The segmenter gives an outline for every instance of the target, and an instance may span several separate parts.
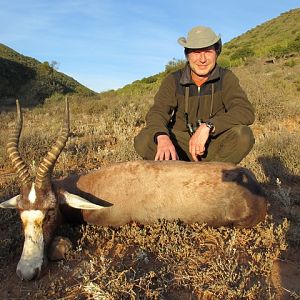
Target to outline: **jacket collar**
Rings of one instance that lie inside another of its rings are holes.
[[[188,62],[187,62],[185,66],[182,70],[182,74],[180,80],[180,84],[183,85],[188,85],[195,84],[191,76],[191,69]],[[210,74],[206,83],[212,81],[218,80],[220,77],[220,67],[216,64],[214,68]]]

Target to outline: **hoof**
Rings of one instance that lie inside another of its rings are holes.
[[[59,236],[56,236],[52,242],[48,251],[48,256],[49,260],[54,261],[61,260],[66,258],[66,254],[72,249],[72,245],[71,241],[67,238]]]

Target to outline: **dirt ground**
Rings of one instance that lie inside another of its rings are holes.
[[[28,282],[22,282],[15,273],[16,267],[22,251],[22,237],[12,237],[9,227],[14,226],[13,234],[21,236],[21,227],[18,223],[18,217],[16,213],[12,213],[7,219],[8,223],[0,222],[0,239],[5,247],[6,240],[15,239],[13,243],[9,241],[9,253],[3,257],[0,256],[0,299],[4,300],[23,299],[107,299],[103,297],[92,298],[76,294],[77,288],[82,282],[82,278],[78,277],[81,271],[89,262],[88,258],[97,255],[97,249],[90,249],[88,255],[76,256],[73,255],[64,261],[50,262],[40,279]],[[282,258],[274,261],[271,276],[271,281],[276,290],[277,299],[299,299],[300,287],[300,256],[299,245],[293,245],[286,250]],[[131,256],[130,251],[123,251],[124,245],[117,245],[112,252],[111,245],[102,245],[102,247],[107,247],[107,252],[112,259],[117,260],[130,260]],[[207,294],[200,297],[186,291],[174,291],[165,298],[174,300],[178,299],[182,300],[187,299],[214,299],[211,295]],[[150,263],[145,266],[148,270],[155,269],[156,261],[150,259]],[[278,211],[276,207],[270,207],[275,217],[282,214],[282,211]],[[293,208],[300,211],[298,206]],[[71,242],[76,243],[76,239]],[[275,298],[265,298],[269,300]]]
[[[272,273],[272,281],[277,290],[279,295],[281,295],[281,299],[296,299],[290,295],[292,291],[299,291],[300,287],[300,271],[299,267],[294,262],[290,261],[284,261],[278,260],[274,262]],[[296,257],[298,254],[298,262],[300,258],[299,253],[295,253]]]
[[[47,273],[43,274],[41,278],[35,281],[27,282],[20,281],[15,272],[16,267],[19,257],[16,255],[2,271],[1,278],[0,299],[4,300],[23,299],[87,299],[71,293],[67,297],[60,297],[67,291],[63,290],[67,287],[77,286],[75,285],[79,283],[76,280],[76,273],[80,272],[83,265],[83,261],[52,262],[48,266]],[[274,262],[272,273],[272,282],[277,291],[278,297],[277,299],[298,299],[297,296],[293,296],[293,291],[297,291],[299,294],[300,286],[300,272],[299,265],[292,261],[284,260],[278,260]],[[178,300],[191,299],[200,299],[192,294],[192,293],[181,291],[173,291],[175,292],[169,295],[168,299]],[[62,286],[60,288],[51,283],[55,279],[56,283],[58,278],[61,278]],[[300,261],[300,253],[292,253],[293,259]],[[212,299],[208,295],[201,298],[202,299]],[[156,268],[148,265],[147,268]],[[59,289],[61,292],[61,296],[58,291]],[[77,291],[75,287],[73,291]]]

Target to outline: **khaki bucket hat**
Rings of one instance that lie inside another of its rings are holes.
[[[181,37],[178,39],[178,43],[184,47],[186,48],[195,49],[205,48],[211,46],[220,41],[221,38],[220,35],[216,35],[214,31],[211,28],[203,26],[198,26],[191,29],[188,34],[187,39],[185,37]]]

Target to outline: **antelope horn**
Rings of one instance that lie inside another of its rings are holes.
[[[70,124],[69,117],[69,105],[67,97],[66,98],[65,119],[64,124],[59,137],[57,139],[55,143],[40,164],[36,174],[36,178],[35,182],[36,186],[40,188],[45,184],[50,182],[51,176],[52,171],[57,160],[61,152],[65,146],[68,139],[70,129],[69,128]]]
[[[24,185],[31,181],[30,176],[29,170],[28,168],[22,159],[19,152],[18,148],[20,135],[22,130],[23,119],[22,114],[20,107],[19,101],[17,100],[16,99],[17,115],[15,126],[12,130],[9,136],[7,144],[7,151],[8,155],[17,174],[21,181],[22,185]]]

